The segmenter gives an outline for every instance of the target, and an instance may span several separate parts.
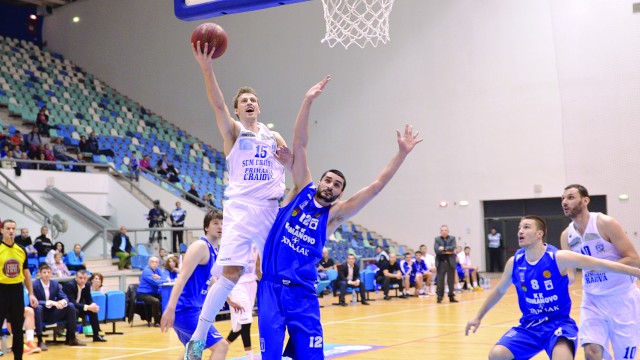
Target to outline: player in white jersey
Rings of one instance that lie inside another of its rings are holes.
[[[218,85],[213,68],[213,64],[207,44],[202,52],[199,42],[192,46],[193,55],[199,64],[205,79],[207,94],[215,113],[217,125],[222,137],[229,175],[229,184],[224,194],[230,199],[225,204],[223,212],[224,219],[220,251],[217,260],[217,265],[223,266],[222,275],[208,293],[198,322],[198,326],[187,346],[185,359],[200,359],[207,331],[249,262],[252,242],[256,242],[260,255],[264,247],[264,242],[275,219],[278,209],[278,201],[284,193],[284,168],[276,159],[275,154],[278,147],[287,145],[278,133],[270,131],[264,124],[257,122],[261,107],[254,89],[244,87],[239,90],[233,101],[234,112],[238,120],[233,119]]]
[[[611,345],[616,359],[636,359],[637,347],[640,341],[640,294],[634,277],[613,273],[592,271],[583,273],[583,295],[581,307],[580,344],[584,347],[586,359],[612,359],[608,346]],[[561,235],[561,248],[597,258],[610,260],[636,267],[640,266],[640,258],[635,248],[619,223],[613,218],[601,213],[589,213],[588,206],[590,200],[588,190],[583,185],[573,184],[565,188],[562,198],[562,205],[565,216],[573,220]]]
[[[257,283],[260,266],[257,247],[254,242],[251,249],[250,261],[245,268],[245,272],[241,277],[229,296],[233,303],[240,305],[244,309],[241,312],[231,311],[231,319],[232,329],[226,339],[229,344],[241,336],[246,354],[246,358],[249,360],[253,359],[250,330],[252,322],[253,308],[255,303],[257,288]]]

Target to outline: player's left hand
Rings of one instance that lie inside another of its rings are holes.
[[[290,171],[291,171],[293,164],[294,158],[292,153],[288,147],[284,146],[283,146],[278,147],[278,148],[274,154],[275,159],[282,165]]]
[[[480,325],[481,320],[477,317],[472,318],[474,319],[469,320],[469,321],[466,326],[465,331],[465,336],[467,336],[469,335],[469,331],[472,327],[473,329],[473,331],[471,332],[475,333],[479,327]]]
[[[423,141],[423,139],[418,139],[419,133],[417,130],[414,135],[412,125],[406,124],[403,133],[397,130],[397,139],[400,151],[406,154],[410,153],[417,144]]]

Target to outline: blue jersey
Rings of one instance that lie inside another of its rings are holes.
[[[180,296],[176,308],[176,312],[195,307],[199,309],[203,306],[211,280],[211,270],[216,260],[218,252],[205,237],[201,237],[198,241],[203,241],[208,245],[210,255],[208,264],[204,265],[201,264],[197,265],[189,279],[188,279]]]
[[[526,327],[552,320],[568,318],[571,308],[571,299],[569,295],[568,277],[560,274],[555,257],[558,249],[552,245],[546,244],[546,251],[536,264],[530,264],[526,259],[524,249],[519,249],[514,256],[514,261],[512,275],[512,281],[515,286],[518,296],[519,305],[523,315],[520,321],[521,325]]]
[[[418,273],[424,274],[428,272],[429,271],[427,267],[426,262],[422,259],[418,262],[417,260],[413,262],[411,271],[411,275],[414,276]]]
[[[316,190],[312,183],[304,188],[288,205],[280,209],[273,226],[267,238],[263,254],[262,268],[263,274],[269,277],[291,282],[296,285],[307,287],[313,290],[317,279],[317,273],[316,264],[321,260],[322,250],[326,241],[326,231],[329,214],[330,206],[318,207],[313,200]]]

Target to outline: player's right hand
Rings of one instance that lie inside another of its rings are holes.
[[[207,54],[213,54],[215,47],[209,49],[209,44],[208,42],[204,44],[204,49],[202,49],[200,45],[200,40],[195,44],[191,44],[192,49],[194,57],[199,64],[203,67],[209,67],[213,64],[213,59]]]
[[[175,319],[175,311],[172,311],[168,309],[166,309],[162,315],[161,322],[161,331],[163,332],[167,332],[169,328],[173,327],[173,326]]]
[[[475,333],[479,327],[480,325],[481,320],[479,318],[475,317],[473,319],[469,320],[469,321],[466,326],[465,331],[465,336],[467,336],[469,335],[469,331],[472,327],[473,329],[473,331],[471,332]]]

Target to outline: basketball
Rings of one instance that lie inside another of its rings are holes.
[[[226,33],[222,27],[214,23],[204,23],[197,26],[192,33],[191,40],[193,46],[196,46],[199,40],[201,49],[204,53],[205,43],[208,43],[208,51],[211,52],[212,47],[216,50],[211,54],[211,58],[217,58],[223,55],[226,50],[228,38]]]

